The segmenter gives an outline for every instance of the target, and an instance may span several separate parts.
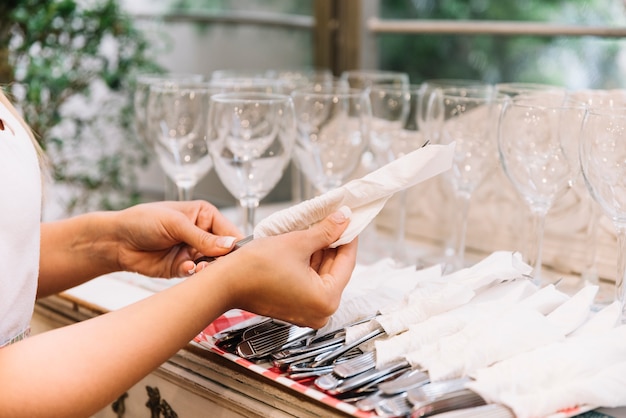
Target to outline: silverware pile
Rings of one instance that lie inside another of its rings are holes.
[[[382,368],[377,368],[375,352],[362,350],[364,343],[386,335],[380,328],[349,344],[345,342],[346,328],[373,319],[367,318],[320,335],[312,328],[300,327],[271,318],[256,317],[214,335],[214,342],[218,348],[254,362],[268,362],[293,380],[311,382],[320,390],[338,399],[352,403],[361,410],[374,412],[380,417],[421,417],[447,412],[455,417],[471,417],[510,418],[514,415],[505,406],[489,405],[477,394],[465,388],[466,378],[435,382],[431,382],[427,371],[413,369],[407,361],[400,361]]]

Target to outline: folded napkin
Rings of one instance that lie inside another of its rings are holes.
[[[416,288],[407,294],[402,304],[398,304],[393,311],[385,312],[374,320],[391,336],[406,331],[410,325],[418,323],[434,315],[449,311],[467,303],[480,291],[490,286],[507,280],[520,279],[530,271],[528,265],[522,262],[518,253],[499,251],[491,254],[481,261],[473,266],[428,282],[420,282]]]
[[[337,329],[361,319],[371,317],[380,312],[381,307],[391,306],[400,303],[406,294],[414,288],[418,282],[441,276],[441,266],[437,265],[417,271],[414,266],[403,268],[395,268],[391,259],[384,259],[372,265],[356,265],[351,278],[342,295],[339,306],[326,325],[316,332],[320,335],[332,330]]]
[[[254,230],[254,238],[276,235],[296,230],[302,230],[320,221],[344,205],[353,210],[350,224],[339,239],[330,246],[333,248],[350,242],[367,226],[382,209],[389,198],[395,193],[408,188],[448,170],[452,165],[454,154],[454,143],[447,145],[432,144],[409,153],[362,177],[319,196],[270,215],[257,224]]]
[[[548,320],[563,331],[567,335],[571,333],[581,326],[589,317],[591,313],[591,307],[598,290],[598,286],[590,285],[584,287],[580,290],[567,301],[555,309],[554,311],[547,315]]]
[[[472,374],[475,380],[467,384],[470,389],[478,393],[488,402],[504,404],[513,410],[516,417],[521,418],[546,416],[560,410],[586,404],[596,407],[602,406],[613,407],[626,405],[626,325],[622,325],[604,332],[587,334],[568,338],[561,342],[546,345],[502,361],[489,367],[478,369]]]
[[[552,283],[543,287],[539,288],[536,292],[519,302],[519,307],[523,307],[535,310],[545,315],[549,314],[564,303],[569,300],[569,296],[566,294],[558,290]]]
[[[573,332],[568,337],[573,337],[597,334],[605,332],[617,326],[621,318],[622,312],[620,301],[615,301],[598,312],[590,318]]]
[[[529,272],[529,266],[522,262],[519,254],[502,251],[491,254],[474,266],[444,276],[433,274],[418,281],[414,289],[407,293],[403,300],[392,305],[384,306],[379,309],[380,314],[370,321],[366,323],[351,327],[346,330],[346,342],[352,342],[378,328],[382,328],[389,337],[405,332],[412,325],[417,324],[435,315],[441,314],[465,305],[477,295],[497,284],[508,280],[522,279],[527,283],[520,281],[517,286],[520,295],[534,292],[528,286],[528,281],[521,278]]]
[[[477,322],[498,315],[512,305],[533,295],[537,292],[537,287],[529,280],[524,279],[499,283],[486,289],[478,294],[468,303],[444,313],[432,316],[422,322],[410,325],[407,331],[386,339],[375,340],[376,360],[377,367],[382,367],[388,364],[402,360],[406,355],[418,351],[424,347],[443,338],[456,333],[460,331],[472,322]]]
[[[457,333],[442,339],[431,346],[429,350],[421,350],[406,356],[407,361],[412,365],[427,369],[432,381],[436,381],[470,375],[474,371],[515,355],[524,352],[565,339],[564,333],[557,327],[548,321],[546,317],[538,312],[529,309],[513,307],[497,314],[481,320],[474,321]]]
[[[442,277],[442,280],[453,282],[459,281],[475,290],[493,283],[519,278],[524,276],[528,277],[532,270],[532,267],[522,261],[521,253],[505,251],[497,251],[472,266],[457,271]]]

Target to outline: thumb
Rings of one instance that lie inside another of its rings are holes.
[[[352,213],[349,207],[343,206],[336,211],[318,223],[312,226],[308,231],[312,236],[308,237],[309,241],[314,248],[316,250],[329,247],[334,242],[338,240],[346,229],[349,223]]]
[[[220,235],[205,231],[194,224],[190,222],[182,222],[178,224],[178,239],[199,251],[203,254],[213,256],[226,254],[231,250],[236,239],[241,238],[240,236]]]

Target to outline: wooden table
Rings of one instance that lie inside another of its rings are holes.
[[[350,415],[264,377],[194,343],[191,343],[132,388],[118,401],[94,416],[98,417],[235,417],[346,417]],[[88,319],[147,296],[153,292],[124,278],[119,278],[120,274],[102,277],[64,293],[39,300],[36,306],[32,324],[33,334]]]

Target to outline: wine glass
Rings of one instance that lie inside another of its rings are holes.
[[[276,78],[284,82],[286,90],[290,93],[297,89],[319,86],[319,87],[332,85],[335,81],[335,80],[331,71],[327,69],[317,69],[306,68],[302,69],[285,69],[275,70]]]
[[[578,170],[576,146],[584,111],[584,104],[564,100],[563,94],[543,92],[539,94],[517,96],[504,105],[500,117],[498,133],[498,148],[501,162],[505,173],[530,210],[532,221],[532,231],[531,246],[526,255],[529,263],[534,268],[533,279],[536,284],[542,284],[542,249],[545,219],[548,212],[556,200],[563,195],[577,175]]]
[[[176,185],[179,200],[191,200],[193,196],[193,191],[198,181],[206,175],[212,167],[212,162],[206,145],[206,122],[208,111],[209,97],[217,91],[208,84],[203,82],[180,82],[176,83],[163,82],[150,84],[147,109],[147,128],[151,138],[155,152],[163,169]]]
[[[140,139],[152,150],[152,137],[148,135],[146,127],[147,121],[147,117],[146,113],[150,84],[166,82],[168,83],[187,82],[202,82],[204,77],[202,75],[189,73],[149,73],[147,74],[141,74],[137,76],[135,86],[133,93],[133,103],[134,123],[136,132]]]
[[[244,229],[246,234],[252,234],[255,224],[255,212],[260,202],[278,183],[290,159],[296,134],[294,109],[292,99],[286,95],[250,92],[215,94],[210,98],[208,136],[207,141],[217,174],[224,185],[237,200],[244,211]]]
[[[150,152],[154,154],[154,140],[147,130],[147,105],[150,85],[155,83],[168,82],[166,83],[187,82],[201,82],[205,77],[199,74],[187,73],[145,73],[137,76],[133,93],[133,119],[135,132],[140,139],[147,147]],[[166,175],[164,179],[164,196],[166,200],[172,199],[176,199],[177,194],[175,185],[171,179]]]
[[[422,132],[418,129],[416,113],[419,101],[423,94],[422,85],[396,86],[392,85],[375,85],[370,88],[369,93],[372,111],[372,118],[370,126],[370,148],[378,158],[380,165],[384,165],[413,151],[423,146],[426,140]],[[393,246],[392,257],[397,266],[405,266],[411,264],[406,249],[406,233],[405,229],[407,212],[406,204],[407,190],[403,190],[398,193],[398,202]]]
[[[505,95],[512,98],[522,95],[531,95],[539,93],[546,93],[565,94],[567,90],[563,87],[549,84],[522,82],[504,82],[502,83],[497,83],[495,86],[497,93]]]
[[[453,246],[450,253],[446,254],[445,271],[454,271],[464,267],[465,251],[465,241],[470,200],[473,192],[482,182],[491,169],[490,161],[494,158],[496,151],[494,131],[496,120],[494,108],[495,97],[491,86],[482,87],[436,89],[430,97],[428,107],[427,118],[431,118],[433,113],[441,111],[442,116],[438,136],[440,144],[456,143],[452,168],[442,175],[453,191],[455,200],[454,213]]]
[[[438,143],[441,123],[443,118],[442,107],[439,100],[431,102],[431,96],[438,90],[453,88],[461,89],[464,88],[484,88],[490,85],[486,82],[469,79],[428,79],[421,83],[422,93],[418,102],[417,115],[417,123],[420,129],[431,143]],[[436,96],[440,99],[442,96]]]
[[[402,72],[379,70],[347,70],[341,73],[340,79],[348,83],[349,87],[357,89],[365,89],[375,85],[392,85],[400,87],[409,85],[409,74]]]
[[[580,139],[580,163],[585,182],[592,196],[612,222],[616,230],[618,242],[617,265],[615,281],[615,299],[622,305],[622,324],[626,319],[626,313],[623,308],[626,301],[626,293],[624,285],[624,278],[626,274],[626,163],[626,108],[595,107],[587,109],[582,125]]]
[[[209,82],[213,87],[225,93],[234,92],[256,92],[263,93],[288,94],[289,92],[285,81],[275,78],[251,77],[233,77],[229,78],[223,78],[211,79]]]
[[[337,84],[329,87],[297,89],[292,93],[297,121],[297,136],[294,152],[294,161],[319,193],[323,193],[342,185],[357,168],[367,144],[371,111],[369,96],[365,90],[347,88],[345,84]]]
[[[283,69],[273,70],[277,79],[282,81],[286,90],[290,94],[297,89],[309,88],[314,89],[319,89],[332,86],[335,82],[335,78],[329,69],[317,68],[297,68],[293,69]],[[294,203],[298,203],[313,196],[313,187],[293,161],[289,168],[290,172],[292,199]]]
[[[602,210],[597,203],[591,196],[585,184],[584,179],[581,172],[578,178],[573,182],[572,187],[576,194],[582,197],[583,203],[588,204],[589,215],[585,227],[584,258],[582,267],[581,276],[584,282],[597,285],[599,282],[599,277],[596,266],[597,248],[598,219]],[[567,92],[567,98],[583,103],[588,107],[622,107],[626,106],[626,90],[622,89],[582,89]]]
[[[223,79],[231,79],[244,78],[248,79],[255,78],[265,79],[272,78],[276,78],[276,75],[274,71],[261,69],[219,69],[211,72],[209,79],[212,81]]]

